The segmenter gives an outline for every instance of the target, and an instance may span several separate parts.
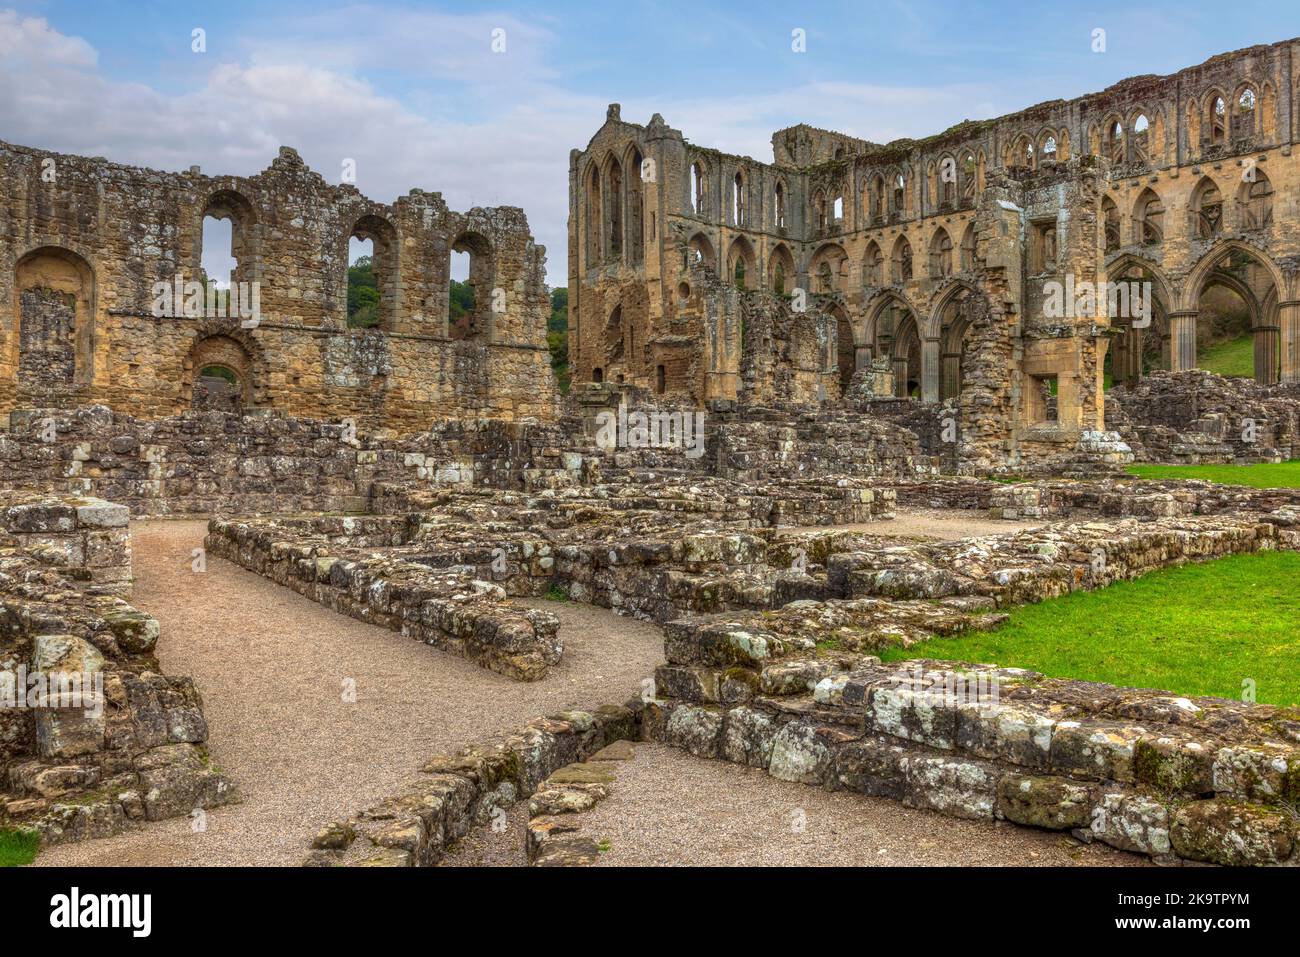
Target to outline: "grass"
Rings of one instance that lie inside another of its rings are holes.
[[[1217,343],[1204,349],[1197,362],[1199,368],[1225,376],[1232,376],[1254,378],[1255,371],[1254,336],[1249,334],[1238,338]]]
[[[1146,479],[1201,479],[1213,482],[1242,485],[1258,488],[1300,488],[1300,459],[1279,463],[1262,463],[1243,465],[1198,465],[1186,466],[1138,465],[1127,468],[1130,474]]]
[[[0,867],[14,867],[28,865],[35,859],[39,845],[39,835],[34,831],[6,828],[0,830]]]
[[[1240,555],[1160,571],[1094,592],[1079,592],[1013,610],[1009,622],[996,630],[925,642],[907,649],[890,649],[881,656],[890,661],[920,657],[981,662],[1032,669],[1053,677],[1084,679],[1125,686],[1164,689],[1183,695],[1209,695],[1242,700],[1244,690],[1252,687],[1257,701],[1280,705],[1300,704],[1300,637],[1294,624],[1300,620],[1300,552],[1278,551]]]
[[[544,595],[544,599],[557,602],[565,602],[569,601],[569,596],[565,590],[559,585],[552,585]]]

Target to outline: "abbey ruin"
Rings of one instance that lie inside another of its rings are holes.
[[[164,173],[0,143],[0,313],[6,317],[0,354],[0,400],[6,409],[102,403],[137,416],[167,416],[202,404],[201,373],[220,368],[235,386],[234,406],[417,429],[433,419],[483,415],[502,418],[554,415],[554,395],[545,338],[548,308],[543,249],[533,243],[523,211],[511,208],[450,211],[440,195],[415,189],[389,206],[367,200],[352,184],[330,185],[286,147],[264,172],[250,178]],[[209,308],[200,263],[204,217],[231,221],[232,291],[247,290],[239,308]],[[349,237],[372,242],[381,320],[374,329],[348,329],[346,309]],[[476,309],[460,324],[448,323],[452,251],[468,252]],[[192,301],[188,284],[200,286]]]
[[[568,393],[553,372],[544,256],[520,208],[450,210],[440,194],[416,189],[386,205],[315,173],[288,147],[254,177],[159,171],[0,143],[0,705],[0,825],[56,864],[570,865],[711,862],[701,848],[722,833],[721,853],[765,863],[966,863],[973,847],[990,863],[1300,864],[1300,707],[1250,669],[1215,688],[1131,687],[1113,675],[938,655],[942,641],[996,633],[1024,609],[1195,565],[1300,552],[1300,487],[1138,476],[1132,465],[1240,465],[1300,460],[1300,169],[1300,39],[1228,53],[1168,77],[1133,77],[1098,93],[884,145],[798,124],[774,134],[772,164],[697,147],[656,114],[645,126],[623,121],[619,106],[569,163]],[[1254,377],[1200,370],[1197,335],[1210,290],[1227,290],[1247,307]],[[349,323],[349,240],[372,242],[377,324]],[[234,266],[227,291],[203,270],[205,219],[229,222]],[[468,253],[472,308],[454,312],[452,254]],[[873,808],[870,851],[835,841],[865,832],[860,809]],[[945,834],[938,851],[914,839],[919,832]],[[1120,642],[1129,621],[1095,641]]]
[[[1173,75],[1135,77],[1088,96],[1039,104],[1018,113],[960,124],[938,135],[882,145],[800,124],[774,133],[772,164],[696,146],[657,114],[644,126],[625,121],[616,103],[588,145],[570,154],[569,287],[571,355],[575,382],[618,383],[716,406],[864,402],[879,415],[896,415],[896,404],[871,399],[911,396],[926,406],[948,403],[956,416],[962,460],[1030,466],[1046,462],[1105,428],[1104,375],[1128,386],[1151,370],[1182,371],[1197,368],[1196,323],[1203,291],[1217,285],[1235,290],[1250,307],[1258,383],[1300,382],[1300,293],[1295,286],[1300,237],[1296,232],[1297,44],[1290,41],[1226,54]]]

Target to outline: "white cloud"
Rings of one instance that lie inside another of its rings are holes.
[[[196,163],[212,174],[253,174],[269,165],[280,145],[292,146],[327,179],[337,181],[344,158],[356,160],[358,187],[369,197],[388,202],[414,187],[441,191],[452,208],[511,204],[525,208],[536,239],[547,246],[551,284],[565,284],[568,152],[585,144],[602,122],[609,96],[569,93],[546,65],[546,30],[489,14],[377,13],[364,8],[315,16],[292,29],[264,29],[256,42],[229,45],[243,53],[242,60],[219,59],[217,38],[208,35],[211,63],[195,90],[174,94],[104,76],[94,49],[82,39],[63,35],[43,20],[0,10],[0,130],[12,142],[162,169],[183,169]],[[882,142],[900,135],[923,135],[985,110],[990,91],[959,87],[917,89],[842,83],[810,83],[785,90],[742,97],[624,101],[624,117],[644,123],[656,111],[695,142],[769,161],[771,131],[801,121]],[[490,53],[490,29],[499,22],[507,31],[507,54]]]

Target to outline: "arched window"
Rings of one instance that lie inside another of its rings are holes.
[[[940,181],[939,192],[940,203],[947,208],[951,208],[955,205],[957,188],[957,167],[956,162],[951,156],[944,156],[939,163],[939,177]]]
[[[974,204],[978,188],[978,167],[976,159],[973,153],[967,153],[962,163],[962,194],[963,204],[969,207]]]
[[[1254,90],[1248,87],[1240,93],[1237,100],[1233,134],[1234,138],[1248,137],[1253,135],[1256,131],[1257,98]]]
[[[779,229],[784,229],[786,226],[786,196],[783,182],[777,181],[774,193],[774,210],[775,226]]]
[[[628,170],[627,191],[627,214],[628,260],[633,265],[640,264],[644,258],[644,229],[643,158],[639,150],[633,149]]]
[[[732,212],[734,224],[740,226],[746,225],[746,206],[744,194],[744,176],[738,170],[733,179],[733,207]]]
[[[701,216],[705,214],[706,186],[705,181],[705,172],[702,164],[698,162],[691,165],[690,173],[691,207],[694,213]]]
[[[611,158],[608,167],[608,190],[607,201],[609,212],[608,220],[609,224],[607,247],[609,254],[615,258],[621,258],[623,249],[623,222],[622,207],[624,202],[622,171],[621,166],[617,160]]]
[[[1049,134],[1044,142],[1042,153],[1044,162],[1055,162],[1057,158],[1057,142],[1055,136]]]
[[[1150,124],[1145,114],[1138,114],[1133,123],[1133,134],[1131,138],[1131,161],[1138,163],[1148,163],[1150,156]]]
[[[1222,97],[1214,96],[1210,104],[1207,126],[1209,133],[1209,141],[1213,144],[1223,143],[1226,138],[1226,124],[1227,120],[1225,103]]]
[[[602,188],[600,174],[598,168],[594,162],[592,165],[587,193],[588,197],[587,208],[587,258],[589,267],[597,265],[603,259],[603,251],[601,245],[603,215]]]
[[[1123,164],[1125,157],[1124,131],[1122,124],[1116,119],[1107,128],[1105,147],[1106,155],[1113,164]]]
[[[481,233],[465,232],[457,236],[451,246],[451,262],[449,272],[448,319],[448,335],[455,340],[489,338],[490,328],[494,267],[490,243]]]
[[[893,210],[897,216],[901,216],[905,214],[906,210],[906,199],[905,195],[906,183],[906,178],[902,173],[898,173],[894,179],[893,192]]]
[[[349,324],[361,324],[391,329],[395,314],[395,303],[397,296],[397,251],[399,246],[394,228],[383,218],[370,214],[359,218],[348,239],[348,261],[352,262],[352,253],[356,250],[356,264],[361,264],[361,258],[368,245],[370,282],[375,295],[364,297],[374,305],[363,322],[359,323],[353,316],[349,316]],[[352,285],[349,268],[348,287]],[[352,306],[352,295],[347,305]]]
[[[844,202],[842,194],[835,197],[832,208],[833,212],[833,220],[840,223],[844,218]]]
[[[883,223],[887,214],[886,207],[885,182],[883,177],[877,174],[872,181],[871,193],[872,197],[871,214],[874,223]]]

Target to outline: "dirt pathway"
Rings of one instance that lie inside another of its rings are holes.
[[[208,813],[206,832],[194,833],[188,819],[159,822],[114,838],[49,849],[39,856],[37,864],[92,865],[297,864],[317,826],[391,793],[415,777],[423,760],[560,709],[628,700],[662,659],[662,634],[657,627],[584,606],[544,603],[562,618],[563,662],[542,682],[519,683],[398,634],[344,617],[235,565],[210,556],[204,574],[191,572],[191,550],[201,545],[206,522],[136,522],[132,528],[136,581],[134,602],[160,619],[159,657],[167,673],[193,675],[204,698],[213,761],[232,776],[244,796],[243,804]],[[355,681],[356,703],[343,701],[344,680]]]

